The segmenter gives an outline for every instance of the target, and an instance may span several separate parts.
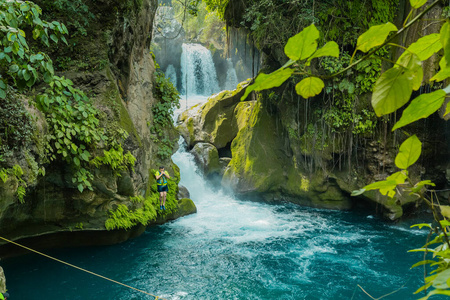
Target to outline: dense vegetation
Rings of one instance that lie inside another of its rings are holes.
[[[14,175],[19,181],[23,182],[17,166],[10,166],[14,152],[25,151],[33,139],[42,149],[37,162],[33,160],[33,164],[38,164],[38,175],[43,175],[45,166],[48,162],[56,160],[63,161],[71,167],[73,174],[73,183],[81,193],[86,188],[92,189],[91,182],[93,178],[92,165],[109,164],[113,169],[133,167],[134,159],[130,153],[124,154],[120,144],[122,139],[117,139],[117,132],[109,132],[100,126],[99,113],[85,93],[76,87],[71,80],[55,75],[52,59],[44,52],[36,49],[43,49],[62,42],[68,44],[65,37],[68,33],[66,26],[58,21],[49,22],[41,19],[42,11],[40,7],[32,2],[12,1],[1,0],[0,5],[0,23],[1,27],[0,38],[0,67],[2,71],[0,77],[0,106],[2,110],[2,127],[0,131],[0,154],[2,166],[1,172],[3,181],[7,181],[7,175]],[[40,136],[32,126],[31,117],[24,104],[35,106],[45,117],[47,130],[44,136]],[[106,145],[103,158],[97,157],[96,149],[99,143]],[[23,200],[25,184],[20,184],[18,191],[19,200]],[[77,6],[79,18],[83,15],[83,6]],[[62,5],[60,1],[54,5]]]

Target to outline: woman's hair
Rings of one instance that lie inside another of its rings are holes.
[[[164,166],[160,166],[159,169],[164,169]]]

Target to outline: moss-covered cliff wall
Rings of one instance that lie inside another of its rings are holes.
[[[168,149],[161,155],[161,140],[150,130],[155,123],[155,115],[153,107],[163,100],[154,93],[157,83],[155,79],[155,63],[149,50],[153,23],[157,2],[152,0],[130,1],[101,0],[84,2],[91,17],[82,28],[86,33],[74,25],[68,27],[73,30],[67,38],[69,45],[60,44],[44,49],[53,60],[56,73],[72,80],[75,86],[87,94],[98,112],[99,128],[108,138],[108,145],[103,142],[96,143],[90,151],[91,161],[86,170],[93,175],[92,189],[84,188],[81,193],[74,178],[74,168],[59,156],[49,157],[48,147],[52,147],[48,117],[34,107],[34,90],[21,95],[14,92],[0,106],[3,121],[1,167],[8,175],[0,180],[0,235],[14,240],[61,232],[80,232],[113,230],[107,239],[98,239],[99,243],[117,242],[130,237],[122,230],[141,231],[144,225],[163,222],[196,211],[190,199],[177,200],[179,173],[178,167],[171,162],[170,155],[175,149]],[[159,211],[159,202],[154,174],[159,165],[165,165],[173,179],[170,183],[171,192],[168,197],[167,211]],[[64,14],[68,8],[55,7],[52,1],[37,1],[42,7],[45,17],[72,24],[77,17]],[[172,145],[176,145],[177,134],[170,122],[160,131]],[[113,166],[110,161],[126,161],[128,152],[135,157],[134,167]],[[20,185],[25,188],[25,195],[18,195]],[[104,151],[114,149],[110,154],[116,156],[110,159]],[[7,128],[16,130],[14,134],[6,133]],[[57,239],[53,239],[53,244],[58,244]],[[15,125],[14,119],[21,121]],[[74,142],[77,135],[74,130]],[[96,156],[102,162],[95,161]]]

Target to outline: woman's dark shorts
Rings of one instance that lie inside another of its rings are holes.
[[[159,192],[167,192],[168,190],[168,186],[166,185],[162,186],[161,185],[157,186],[158,193]]]

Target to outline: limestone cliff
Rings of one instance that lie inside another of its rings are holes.
[[[58,159],[51,162],[44,155],[49,129],[45,118],[33,105],[31,96],[13,98],[17,112],[25,121],[30,139],[5,154],[0,162],[2,167],[9,168],[20,166],[24,174],[19,176],[9,176],[6,182],[0,181],[0,235],[14,240],[61,232],[69,233],[88,232],[90,241],[72,240],[73,245],[84,243],[114,243],[125,239],[137,231],[142,232],[143,224],[159,223],[196,211],[191,199],[178,199],[179,168],[168,158],[161,159],[157,154],[160,147],[158,140],[154,138],[150,128],[154,121],[153,106],[161,100],[154,96],[155,78],[155,64],[149,50],[153,20],[158,2],[151,0],[126,2],[111,0],[89,1],[90,9],[95,14],[95,20],[91,22],[89,36],[77,40],[77,48],[50,49],[53,60],[58,63],[61,52],[74,64],[59,70],[58,75],[72,79],[75,86],[80,88],[88,94],[99,111],[100,126],[106,129],[123,130],[129,135],[122,143],[123,151],[129,151],[136,159],[134,170],[121,170],[119,174],[108,166],[90,167],[94,177],[92,182],[93,190],[86,189],[80,194],[72,180],[73,172],[66,163]],[[167,211],[160,211],[154,172],[160,165],[165,165],[172,177]],[[97,239],[92,231],[106,232],[106,223],[113,218],[111,228],[124,228],[130,230],[114,230],[106,235],[107,239]],[[165,137],[176,142],[178,134],[170,124],[163,129]],[[26,183],[26,194],[22,201],[18,201],[17,192],[19,181]],[[98,144],[94,155],[102,155],[104,145]],[[10,110],[2,106],[1,113],[5,114]],[[53,246],[64,242],[53,239]],[[118,214],[118,208],[124,209],[126,213]]]

